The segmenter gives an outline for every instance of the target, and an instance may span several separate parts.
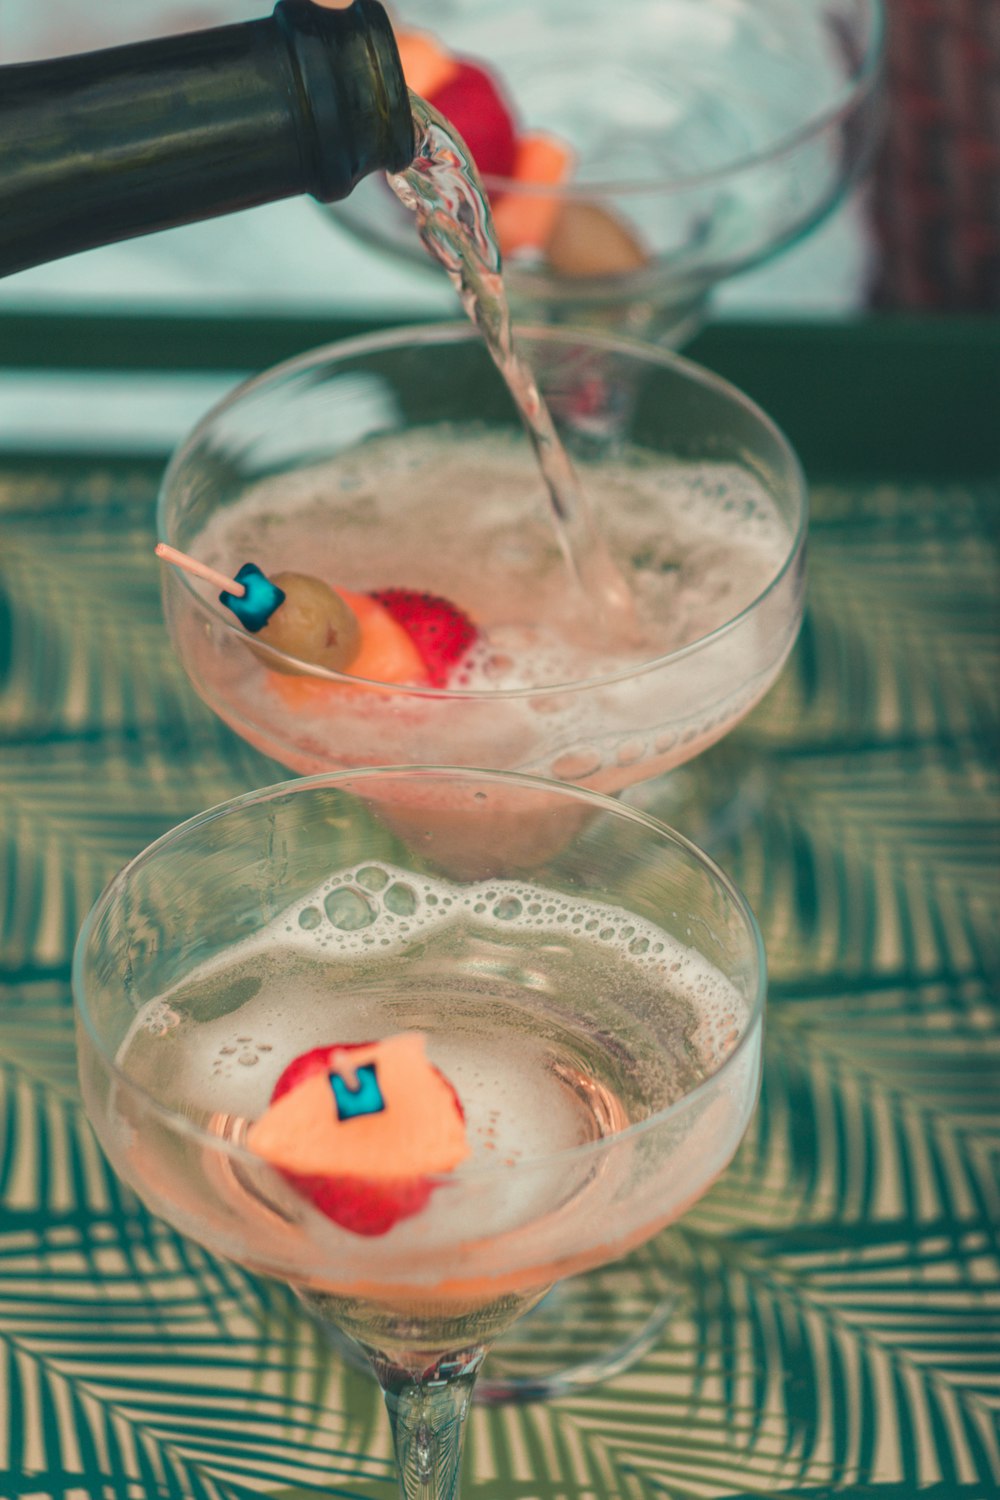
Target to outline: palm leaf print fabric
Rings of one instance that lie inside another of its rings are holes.
[[[748,893],[766,937],[771,981],[761,1108],[733,1166],[697,1207],[608,1280],[609,1296],[677,1295],[664,1336],[624,1375],[550,1404],[473,1408],[468,1439],[466,1493],[477,1500],[727,1500],[748,1496],[980,1497],[1000,1493],[1000,1021],[997,1008],[996,487],[985,480],[846,480],[833,475],[814,482],[808,616],[782,681],[746,724],[686,773],[679,790],[641,794],[709,848]],[[103,883],[128,857],[185,816],[282,773],[230,734],[194,697],[171,654],[161,619],[151,528],[159,459],[0,453],[0,1495],[11,1500],[303,1500],[309,1496],[388,1500],[395,1492],[387,1428],[373,1381],[346,1365],[285,1291],[213,1257],[149,1215],[107,1167],[82,1114],[76,1083],[68,964],[77,929]]]

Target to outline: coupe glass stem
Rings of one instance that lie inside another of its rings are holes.
[[[491,1344],[550,1290],[545,1285],[526,1291],[511,1292],[468,1306],[463,1304],[406,1308],[299,1287],[295,1291],[313,1318],[346,1338],[366,1357],[382,1389],[394,1443],[402,1500],[457,1500],[465,1421],[481,1364]]]
[[[382,1389],[391,1427],[403,1500],[457,1500],[466,1417],[471,1403],[474,1384],[487,1349],[482,1345],[476,1345],[443,1355],[420,1374],[394,1362],[391,1357],[369,1348],[365,1349]]]

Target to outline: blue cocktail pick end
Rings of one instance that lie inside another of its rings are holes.
[[[234,613],[244,627],[253,634],[264,627],[277,609],[285,600],[285,593],[278,587],[253,563],[245,563],[235,575],[235,581],[243,584],[246,591],[241,597],[225,590],[220,595],[220,601]]]
[[[334,1072],[329,1075],[339,1119],[344,1120],[366,1116],[382,1112],[385,1108],[385,1102],[378,1082],[375,1064],[364,1064],[356,1069],[356,1082],[352,1087],[341,1074]]]

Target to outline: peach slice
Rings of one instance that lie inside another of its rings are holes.
[[[542,250],[552,232],[561,208],[560,198],[539,193],[521,193],[515,189],[498,195],[492,206],[495,229],[502,255],[509,256],[523,249]],[[541,132],[522,135],[518,140],[511,175],[515,182],[529,186],[558,186],[570,176],[574,162],[574,154],[568,145],[554,136]]]

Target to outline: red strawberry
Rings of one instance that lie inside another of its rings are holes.
[[[454,125],[469,149],[482,176],[507,177],[512,174],[516,152],[516,143],[513,111],[501,94],[497,81],[486,69],[471,62],[459,60],[456,74],[430,97],[429,103]]]
[[[449,601],[435,595],[399,588],[373,591],[371,595],[409,635],[422,659],[431,685],[440,688],[447,686],[451,671],[478,637],[476,628],[463,611]]]
[[[388,1232],[398,1221],[421,1211],[429,1200],[434,1186],[426,1177],[385,1180],[378,1182],[346,1176],[301,1175],[284,1170],[283,1175],[326,1216],[346,1229],[362,1236],[379,1236]]]

